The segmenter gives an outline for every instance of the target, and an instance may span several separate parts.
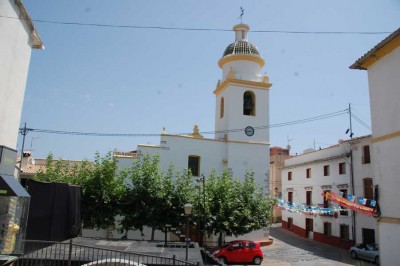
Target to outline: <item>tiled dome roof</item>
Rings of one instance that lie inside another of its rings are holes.
[[[258,50],[256,46],[252,44],[247,41],[237,41],[227,46],[229,47],[227,47],[225,50],[223,56],[223,57],[231,55],[254,55],[260,57],[259,51]]]

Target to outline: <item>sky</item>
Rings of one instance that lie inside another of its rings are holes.
[[[75,132],[122,134],[160,134],[164,126],[167,133],[191,133],[194,123],[198,124],[200,132],[213,131],[215,124],[215,96],[212,91],[223,74],[217,63],[227,46],[234,41],[233,26],[239,23],[240,6],[245,10],[241,21],[251,27],[247,39],[258,48],[266,63],[263,71],[270,76],[270,125],[309,118],[344,110],[351,104],[352,111],[366,126],[352,119],[354,137],[370,134],[371,130],[367,72],[348,69],[354,62],[400,26],[400,0],[338,0],[332,1],[310,0],[221,0],[217,1],[167,0],[136,1],[132,0],[25,0],[24,3],[45,46],[45,50],[33,50],[30,65],[21,120],[21,127],[26,123],[28,128]],[[160,136],[138,136],[122,137],[88,136],[29,132],[25,139],[25,150],[32,150],[34,158],[45,158],[50,152],[57,158],[74,160],[93,159],[96,152],[104,155],[111,150],[126,151],[136,150],[138,144],[159,144]],[[324,148],[337,143],[339,139],[348,139],[349,115],[345,114],[327,119],[270,129],[270,145],[284,147],[290,144],[292,155],[310,148]],[[22,149],[22,139],[20,135],[17,149]],[[314,32],[354,32],[323,34]],[[106,26],[91,26],[87,24],[110,25]]]

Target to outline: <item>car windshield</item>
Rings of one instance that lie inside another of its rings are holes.
[[[233,245],[239,243],[239,241],[232,241],[227,243],[226,243],[221,246],[221,248],[225,248],[231,245]]]

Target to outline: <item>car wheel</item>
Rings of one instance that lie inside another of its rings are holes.
[[[355,251],[351,251],[351,256],[353,259],[357,259],[357,257],[358,257],[356,252]]]
[[[220,257],[219,260],[220,263],[223,264],[227,264],[227,259],[224,257]]]
[[[260,265],[262,261],[262,258],[257,256],[258,257],[256,257],[253,259],[253,263],[257,265]]]
[[[380,261],[379,256],[376,256],[374,261],[376,265],[380,265]]]

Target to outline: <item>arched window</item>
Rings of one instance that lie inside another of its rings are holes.
[[[220,118],[223,118],[224,116],[224,99],[222,96],[220,103]]]
[[[255,116],[255,113],[256,101],[254,93],[250,91],[246,91],[243,96],[243,115],[246,115]]]

